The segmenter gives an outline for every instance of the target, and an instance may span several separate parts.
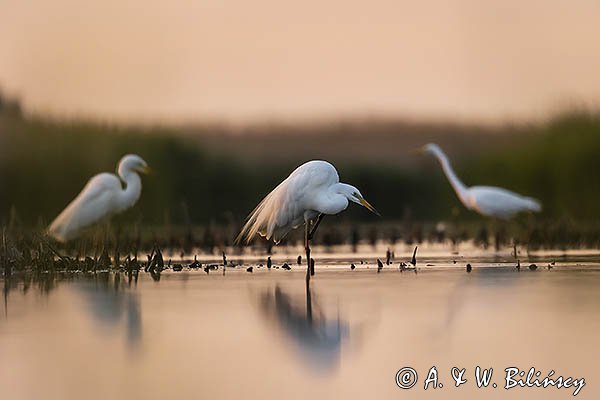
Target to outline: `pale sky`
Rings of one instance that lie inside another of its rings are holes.
[[[290,2],[281,0],[205,0],[189,1],[155,0],[134,1],[128,0],[0,0],[0,87],[23,98],[27,110],[65,116],[79,115],[103,119],[190,122],[208,119],[241,122],[269,119],[299,119],[378,116],[494,121],[535,118],[571,104],[600,106],[600,0],[456,0],[434,1],[371,0],[360,2],[348,0],[307,0]]]

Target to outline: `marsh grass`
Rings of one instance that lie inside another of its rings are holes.
[[[0,269],[5,279],[23,272],[52,273],[95,273],[101,271],[115,271],[127,273],[149,272],[155,279],[160,279],[160,273],[175,266],[194,270],[213,265],[236,266],[227,260],[227,251],[238,260],[246,253],[269,255],[273,245],[262,239],[254,240],[249,247],[231,247],[231,241],[226,239],[233,229],[225,226],[213,227],[194,226],[162,228],[143,228],[135,225],[127,229],[102,229],[92,230],[78,239],[66,244],[57,243],[44,235],[43,231],[5,226],[1,230],[0,255]],[[422,223],[406,221],[372,224],[353,224],[337,223],[331,220],[323,224],[322,229],[315,238],[315,244],[333,249],[337,246],[346,245],[355,251],[359,245],[370,244],[375,248],[382,245],[392,247],[397,244],[418,245],[425,243],[442,244],[453,250],[468,242],[480,248],[491,251],[511,248],[516,245],[530,250],[553,249],[600,249],[600,222],[574,223],[566,219],[549,222],[526,218],[503,224],[491,224],[486,221],[453,221],[442,223]],[[302,242],[301,235],[293,231],[279,246],[299,246]],[[182,260],[182,264],[171,264],[171,258]],[[164,249],[170,253],[168,264],[163,253]],[[214,262],[220,258],[224,259],[222,263]],[[388,251],[386,260],[391,259]]]

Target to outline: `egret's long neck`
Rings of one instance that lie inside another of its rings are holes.
[[[119,171],[119,175],[126,185],[125,189],[121,193],[119,206],[122,211],[131,207],[136,203],[140,196],[142,188],[140,176],[136,172],[130,171]]]
[[[446,176],[455,191],[460,199],[464,202],[465,201],[467,188],[457,176],[454,171],[446,155],[440,150],[435,149],[434,154],[439,161]]]

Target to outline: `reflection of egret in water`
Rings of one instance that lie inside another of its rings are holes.
[[[349,323],[341,320],[338,315],[334,318],[327,318],[319,306],[309,286],[307,285],[305,303],[296,302],[277,285],[274,290],[266,290],[261,297],[261,308],[264,314],[274,322],[277,326],[300,352],[304,359],[321,370],[329,370],[336,367],[340,358],[342,342],[349,336]]]
[[[125,327],[128,344],[133,345],[137,344],[141,337],[141,309],[138,297],[129,290],[125,288],[121,284],[120,274],[101,273],[95,276],[93,280],[80,282],[77,286],[86,301],[87,306],[91,316],[100,324],[111,329],[118,329],[123,318],[125,319]]]

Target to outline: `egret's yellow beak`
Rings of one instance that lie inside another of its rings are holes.
[[[360,204],[378,216],[381,216],[379,212],[367,201],[363,198],[362,198],[358,201],[360,201]]]
[[[145,166],[141,169],[141,172],[145,174],[149,174],[153,173],[153,170],[147,165]]]

